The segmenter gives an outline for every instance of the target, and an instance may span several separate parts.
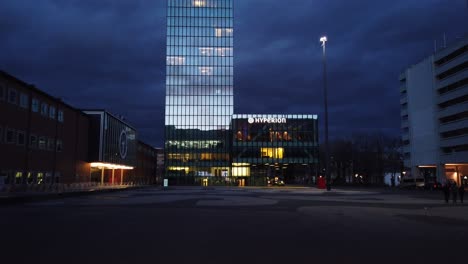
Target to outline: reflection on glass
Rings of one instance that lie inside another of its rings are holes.
[[[204,0],[193,0],[193,6],[198,7],[205,7],[206,5],[206,1]]]
[[[167,65],[184,65],[185,63],[185,58],[180,56],[168,56],[167,59]]]
[[[230,175],[229,154],[229,149],[231,117],[233,113],[233,35],[232,0],[168,0],[167,35],[167,50],[165,126],[167,168],[169,175],[184,176],[217,176]]]
[[[213,67],[199,67],[200,74],[203,75],[213,75]]]

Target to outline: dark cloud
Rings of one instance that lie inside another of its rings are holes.
[[[337,137],[346,136],[358,131],[383,131],[392,135],[399,134],[399,104],[398,75],[404,68],[432,53],[435,38],[441,43],[444,32],[450,41],[466,32],[468,10],[465,0],[403,0],[385,1],[363,0],[348,1],[342,0],[281,0],[236,0],[235,5],[235,113],[322,113],[322,73],[321,50],[318,38],[323,34],[328,34],[327,54],[329,83],[331,132]],[[166,0],[124,0],[5,0],[0,2],[0,68],[78,107],[87,108],[105,108],[117,114],[123,115],[140,131],[141,139],[161,147],[163,139],[165,80],[165,30]]]

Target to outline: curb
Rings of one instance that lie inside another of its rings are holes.
[[[29,203],[41,201],[61,199],[65,198],[82,196],[116,192],[130,190],[141,189],[151,187],[151,185],[144,186],[140,186],[121,188],[106,189],[96,190],[91,190],[72,192],[67,192],[51,193],[34,195],[26,196],[28,195],[22,196],[12,196],[8,197],[0,198],[0,206],[16,205]]]

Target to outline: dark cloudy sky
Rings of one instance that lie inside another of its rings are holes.
[[[398,75],[408,66],[419,61],[433,51],[435,39],[441,45],[444,32],[449,42],[468,32],[468,15],[467,0],[235,0],[235,113],[322,113],[322,69],[319,37],[325,33],[329,39],[327,50],[329,67],[330,129],[333,137],[347,136],[355,132],[380,131],[397,136],[399,132],[399,90]],[[166,0],[1,0],[0,5],[0,69],[38,87],[78,108],[104,108],[116,114],[123,115],[138,129],[141,139],[156,146],[163,146],[165,78],[165,52]]]

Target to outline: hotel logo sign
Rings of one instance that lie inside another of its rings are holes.
[[[271,124],[269,123],[283,124],[287,123],[287,119],[285,118],[248,118],[248,123],[250,124],[257,123],[264,124],[266,123]]]

